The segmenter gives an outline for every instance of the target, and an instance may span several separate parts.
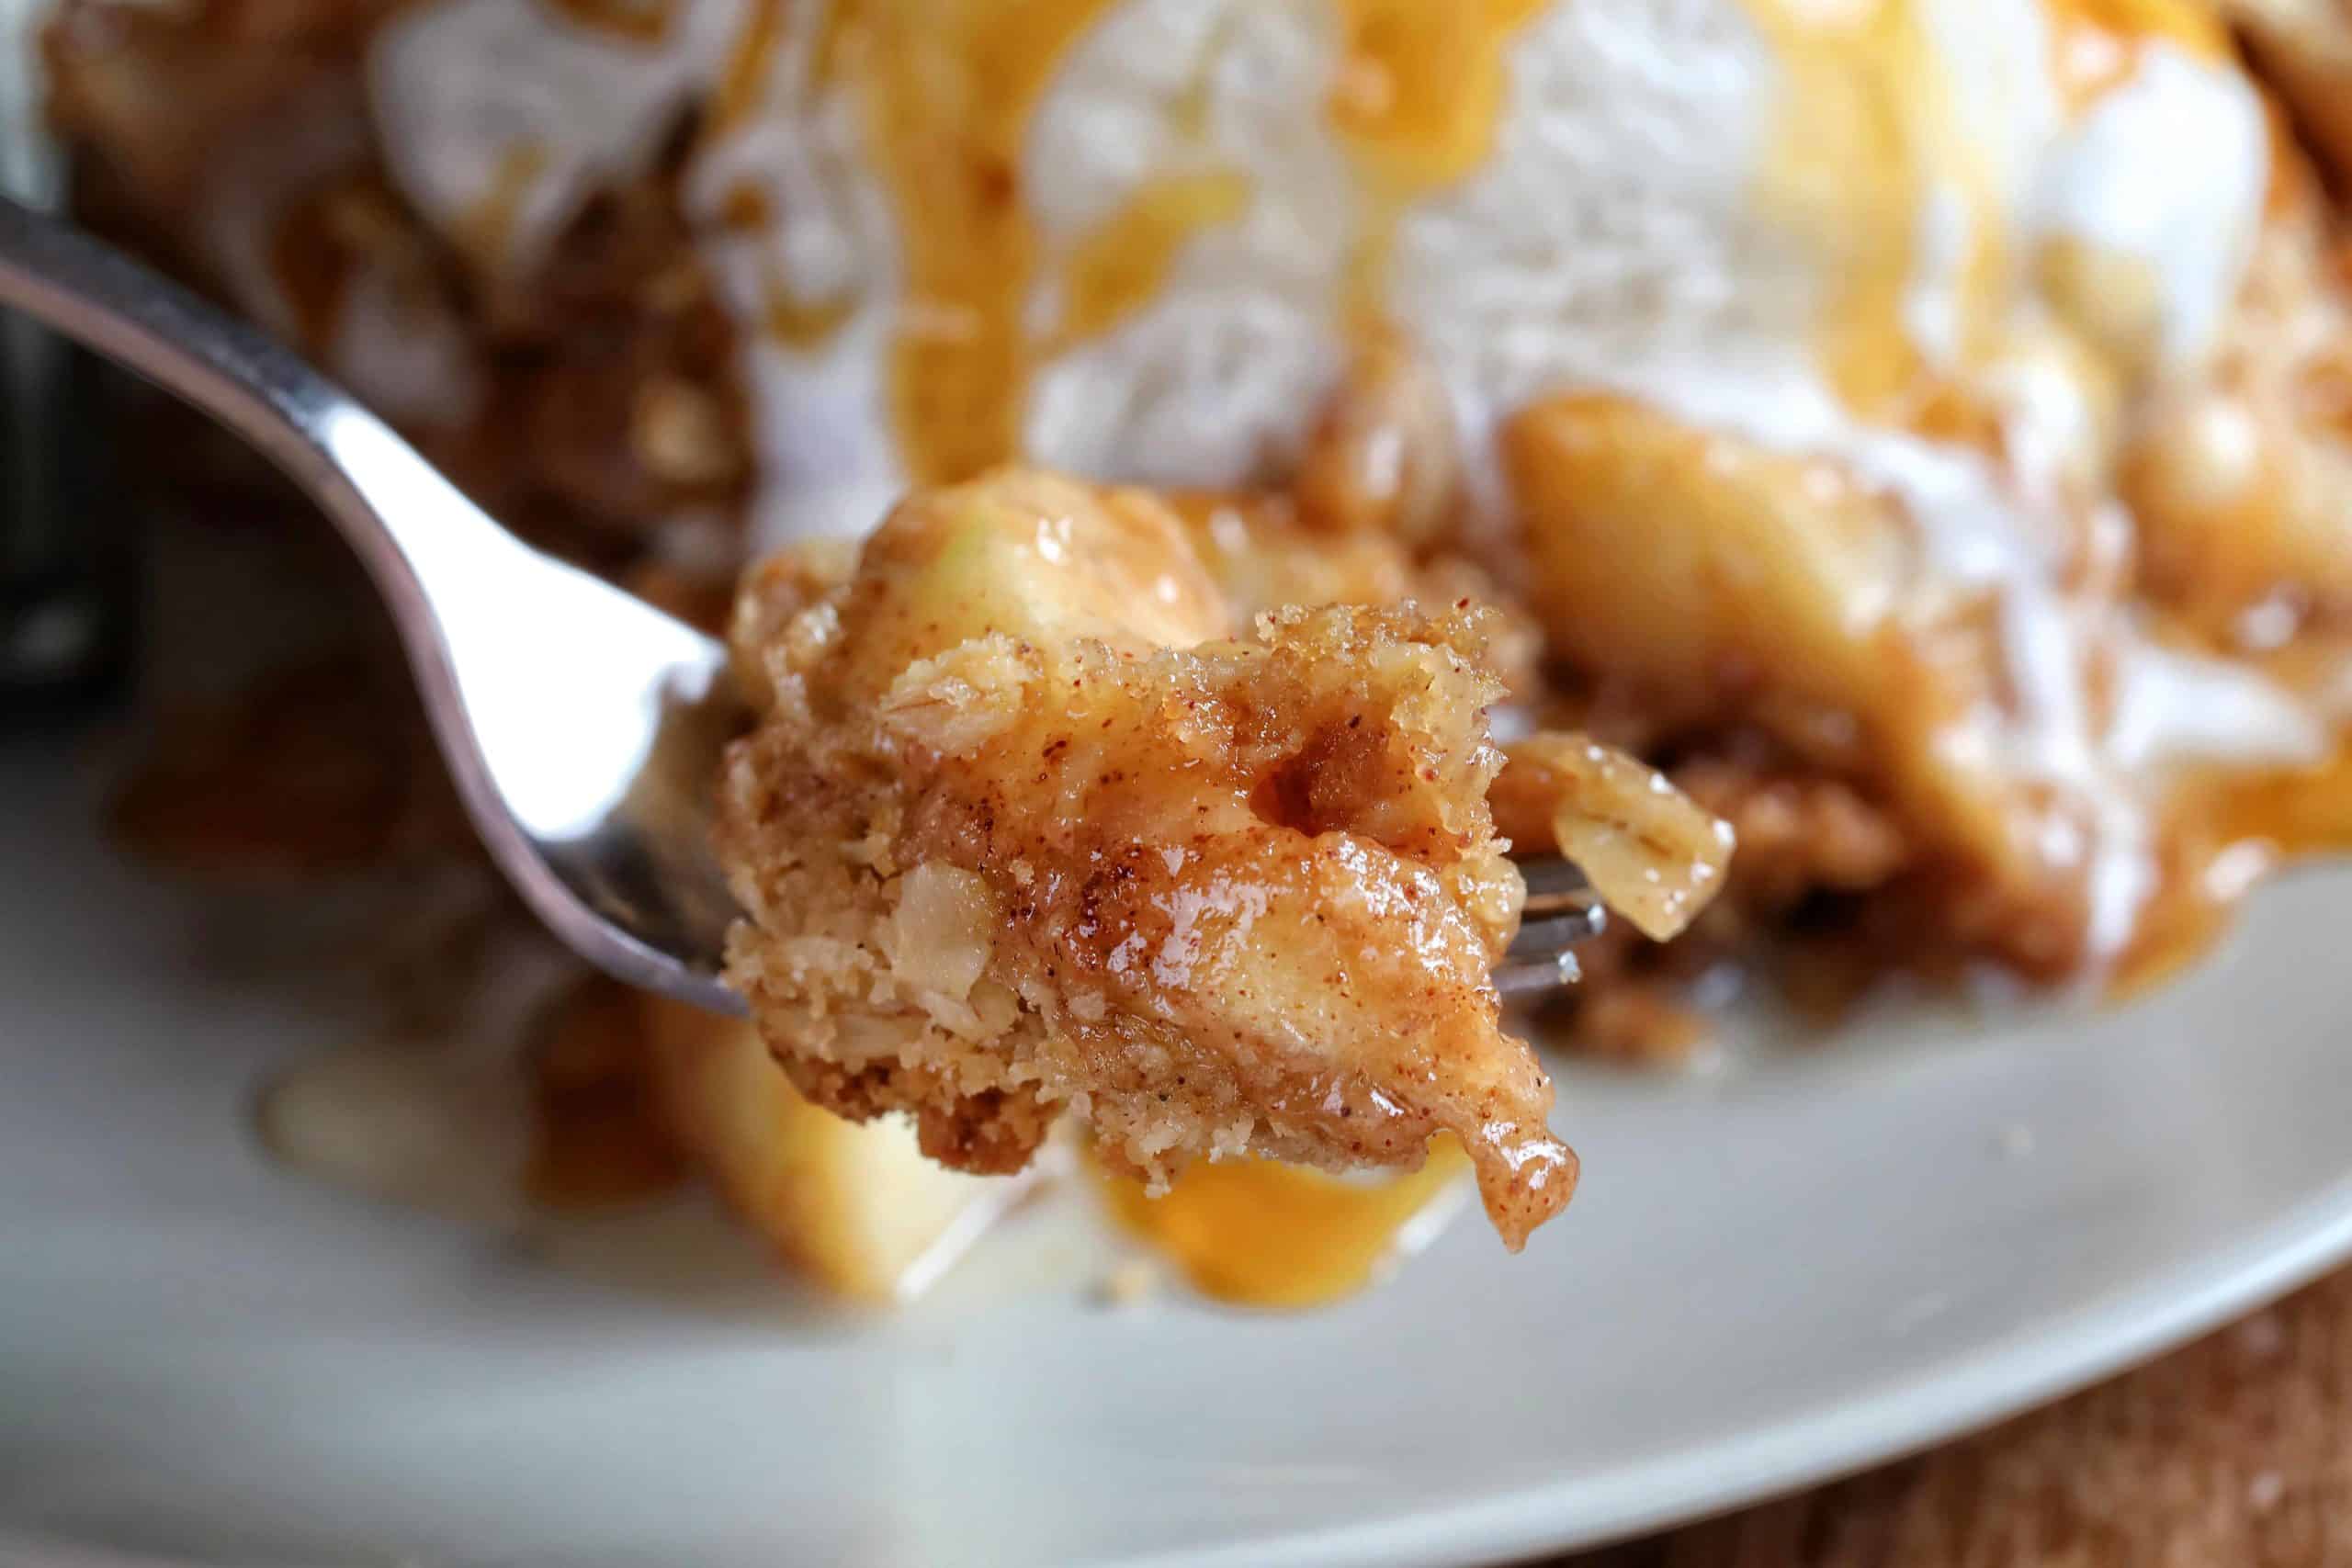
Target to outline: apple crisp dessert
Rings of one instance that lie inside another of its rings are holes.
[[[1111,562],[1084,592],[1063,562],[1051,606],[1003,587],[983,615],[1058,617],[1034,656],[974,665],[934,723],[994,722],[979,695],[1102,646],[1085,694],[1194,680],[1217,715],[1311,638],[1357,638],[1339,660],[1475,665],[1507,690],[1511,723],[1484,808],[1519,852],[1560,846],[1602,886],[1614,845],[1720,817],[1739,837],[1718,896],[1671,944],[1651,940],[1635,884],[1542,1032],[1563,1048],[1662,1060],[1707,1036],[1715,998],[1759,979],[1824,1018],[1889,976],[2126,992],[2201,950],[2281,856],[2352,839],[2352,470],[2344,198],[2352,28],[2327,0],[1041,0],[1012,25],[978,0],[59,0],[46,51],[80,216],[268,323],[397,422],[492,512],[536,540],[715,625],[750,563],[791,551],[746,597],[747,684],[773,696],[796,659],[824,671],[804,724],[859,756],[912,754],[922,718],[834,709],[825,605],[849,635],[880,558],[808,541],[869,528],[900,495],[1026,465],[1159,493],[1191,554],[1163,602]],[[362,718],[288,747],[328,797],[433,801]],[[1699,817],[1617,794],[1608,827],[1562,818],[1558,789],[1605,787],[1567,732],[1639,758]],[[230,786],[139,796],[143,840],[255,829]],[[1053,720],[1044,706],[923,785],[935,814]],[[1042,1077],[955,1125],[1009,1159]],[[874,930],[851,942],[894,1009],[946,1041]],[[873,692],[952,652],[874,624]],[[277,862],[333,865],[414,840],[427,818]],[[1406,798],[1345,804],[1416,821],[1472,783],[1442,773]],[[1435,876],[1431,853],[1355,822],[1342,829]],[[873,1055],[827,999],[837,1055]],[[162,774],[200,779],[218,747]]]

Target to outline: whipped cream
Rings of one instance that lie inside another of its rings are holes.
[[[2261,103],[2242,78],[2187,58],[2169,45],[2151,45],[2135,72],[2094,104],[2076,125],[2054,139],[2033,193],[2033,225],[2040,232],[2069,234],[2150,268],[2162,322],[2164,357],[2173,367],[2191,366],[2208,352],[2248,262],[2269,179],[2269,134]]]
[[[525,276],[594,191],[639,173],[692,97],[709,86],[746,17],[746,0],[678,0],[666,7],[658,37],[644,40],[580,25],[534,0],[442,0],[402,12],[376,35],[368,63],[368,95],[392,177],[417,209],[444,231],[462,231],[489,208],[500,209],[501,269]]]
[[[1032,294],[1032,322],[1055,321],[1069,248],[1115,214],[1148,181],[1189,174],[1239,173],[1251,196],[1238,221],[1207,229],[1184,244],[1153,299],[1109,331],[1048,359],[1034,377],[1023,434],[1029,457],[1070,471],[1168,484],[1236,484],[1277,468],[1303,437],[1306,421],[1346,365],[1340,286],[1359,221],[1348,163],[1324,109],[1340,42],[1336,11],[1323,0],[1135,0],[1116,7],[1071,51],[1036,111],[1022,169],[1048,257]]]

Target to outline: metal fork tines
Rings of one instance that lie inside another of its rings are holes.
[[[1572,863],[1555,855],[1520,863],[1527,891],[1521,926],[1493,976],[1498,990],[1505,996],[1523,996],[1575,984],[1580,973],[1573,947],[1598,935],[1606,928],[1607,915],[1581,872]]]

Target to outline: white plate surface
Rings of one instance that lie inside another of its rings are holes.
[[[1477,1561],[1617,1535],[1853,1467],[1992,1417],[2154,1351],[2312,1273],[2352,1246],[2352,967],[2343,954],[2352,875],[2311,874],[2273,887],[2218,960],[2130,1010],[1997,1022],[1898,1021],[1690,1078],[1565,1074],[1557,1123],[1585,1156],[1586,1189],[1520,1259],[1464,1222],[1384,1286],[1339,1308],[1298,1316],[1238,1314],[1172,1294],[1114,1311],[1086,1289],[1102,1267],[1069,1213],[1029,1215],[913,1311],[876,1321],[825,1313],[772,1285],[741,1246],[655,1289],[616,1265],[561,1264],[434,1219],[363,1203],[269,1164],[246,1133],[251,1091],[268,1068],[356,1026],[279,986],[220,976],[204,959],[217,910],[143,879],[96,844],[84,791],[54,749],[0,750],[0,1533],[235,1564],[412,1562],[556,1564],[1393,1563]]]

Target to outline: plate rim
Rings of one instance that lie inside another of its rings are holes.
[[[2331,1189],[2287,1213],[2260,1236],[2190,1258],[2144,1282],[2058,1318],[2021,1327],[1990,1349],[1958,1355],[1796,1419],[1739,1432],[1726,1439],[1576,1482],[1517,1488],[1334,1527],[1271,1532],[1208,1546],[1085,1560],[1091,1568],[1475,1568],[1596,1548],[1713,1517],[1901,1460],[2093,1386],[2257,1311],[2352,1258],[2352,1170]],[[128,1553],[102,1541],[19,1535],[0,1528],[0,1564],[7,1568],[261,1568],[216,1559]]]
[[[1705,1445],[1577,1481],[1514,1488],[1334,1528],[1273,1533],[1211,1547],[1090,1560],[1089,1568],[1472,1568],[1593,1549],[1704,1520],[1892,1463],[2095,1386],[2246,1317],[2352,1258],[2352,1168],[2328,1189],[2291,1208],[2254,1237],[2193,1255],[2110,1296],[2024,1326],[1985,1349],[1960,1353],[1792,1420],[1766,1424]]]

